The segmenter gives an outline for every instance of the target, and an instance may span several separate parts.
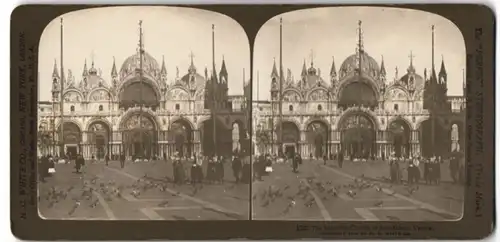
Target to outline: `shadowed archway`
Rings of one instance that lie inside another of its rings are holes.
[[[307,134],[306,139],[309,146],[309,150],[312,155],[317,158],[320,158],[327,154],[328,138],[328,132],[329,132],[327,124],[322,121],[314,121],[309,123],[307,127]]]
[[[356,112],[348,114],[348,116],[343,117],[340,122],[341,140],[341,154],[350,158],[363,158],[367,159],[374,156],[376,153],[376,133],[375,124],[370,115],[364,112]]]
[[[111,133],[110,128],[106,122],[100,120],[96,120],[91,123],[87,131],[87,145],[90,153],[94,158],[99,159],[103,159],[107,153],[111,157],[110,147],[111,139]]]
[[[388,138],[388,142],[392,143],[393,147],[393,151],[396,157],[408,157],[410,154],[410,145],[411,129],[409,125],[405,121],[400,119],[396,119],[389,124],[388,129],[389,133]]]
[[[169,132],[169,141],[173,143],[174,151],[179,152],[180,157],[190,157],[193,153],[193,132],[191,124],[187,120],[183,119],[179,119],[171,124]]]

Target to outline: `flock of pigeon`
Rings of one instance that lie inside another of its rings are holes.
[[[277,201],[284,200],[287,204],[278,216],[283,216],[289,213],[293,208],[297,206],[297,202],[307,208],[310,208],[316,205],[318,198],[324,201],[333,201],[344,194],[352,199],[356,199],[358,195],[365,191],[369,191],[384,192],[386,196],[391,196],[396,193],[390,190],[385,190],[382,184],[366,178],[362,175],[356,178],[352,182],[345,184],[338,184],[334,185],[332,181],[322,181],[318,178],[314,176],[311,176],[301,179],[297,176],[299,183],[296,189],[291,189],[290,184],[284,184],[282,187],[275,184],[262,189],[255,189],[258,191],[253,195],[252,200],[262,208],[266,208]],[[413,186],[405,185],[409,196],[420,188],[417,186]],[[383,201],[381,200],[376,202],[372,205],[378,207],[383,206]],[[387,188],[391,188],[393,186],[388,184]],[[317,195],[315,199],[314,193]]]
[[[195,197],[204,187],[203,184],[196,184],[189,186],[176,185],[173,180],[167,176],[161,179],[152,177],[147,174],[127,185],[122,184],[118,184],[113,180],[106,180],[99,176],[95,175],[90,175],[88,179],[83,173],[78,182],[68,187],[62,185],[56,186],[52,186],[38,196],[39,202],[43,200],[43,205],[47,204],[46,208],[53,209],[61,209],[65,206],[56,206],[64,201],[72,200],[72,206],[67,213],[67,216],[73,216],[76,211],[84,206],[91,208],[96,208],[99,204],[99,198],[107,202],[111,202],[115,200],[124,199],[123,194],[128,194],[134,198],[138,198],[149,191],[157,190],[173,197],[181,196],[181,192],[177,191],[180,187],[185,187],[191,190],[183,195]],[[165,207],[169,205],[167,198],[156,206],[161,207]],[[236,185],[227,185],[223,187],[225,193],[228,190],[233,189]],[[170,187],[175,189],[168,189]]]

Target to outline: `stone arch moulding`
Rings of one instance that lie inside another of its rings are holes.
[[[191,130],[195,130],[195,127],[192,121],[189,119],[185,117],[179,116],[178,116],[171,118],[170,121],[168,128],[169,129],[171,129],[173,124],[177,122],[183,122],[187,123],[189,127]]]
[[[109,100],[107,101],[113,101],[114,98],[112,93],[107,88],[103,87],[98,87],[91,90],[86,97],[86,101],[89,102],[95,102],[95,101],[90,100],[93,94],[99,91],[105,91],[108,95]]]
[[[310,90],[308,91],[306,95],[306,99],[307,101],[311,101],[311,95],[316,92],[322,92],[322,91],[326,93],[326,98],[328,99],[322,100],[316,100],[319,101],[323,101],[334,100],[332,99],[333,97],[331,91],[329,91],[326,87],[322,86],[318,86],[320,87],[314,87]]]
[[[134,74],[132,74],[125,77],[124,78],[119,84],[116,90],[118,90],[118,95],[120,95],[123,91],[124,87],[128,86],[128,85],[136,82],[140,82],[139,77]],[[158,84],[154,79],[154,78],[145,73],[144,73],[143,77],[143,81],[147,84],[151,86],[157,96],[158,100],[160,100],[162,95],[161,96],[160,88]]]
[[[97,117],[93,117],[95,118],[91,118],[88,122],[87,120],[85,127],[85,131],[89,131],[90,126],[95,123],[101,122],[107,125],[110,132],[114,131],[113,130],[113,126],[111,122],[105,118]]]
[[[355,75],[353,76],[349,76],[345,79],[340,81],[335,93],[334,92],[334,96],[336,100],[340,100],[342,92],[343,92],[345,88],[351,84],[356,83],[362,83],[367,85],[374,91],[376,100],[380,100],[380,95],[378,86],[375,80],[369,76],[363,75],[361,76]]]
[[[364,115],[370,120],[371,120],[374,125],[374,128],[378,131],[379,131],[381,126],[379,121],[376,117],[372,112],[368,110],[364,110],[356,108],[351,108],[343,112],[337,120],[335,124],[334,129],[337,130],[339,129],[339,125],[348,117],[352,115],[359,114]]]
[[[64,119],[64,123],[71,123],[75,124],[79,129],[81,133],[82,132],[84,131],[83,126],[84,128],[83,124],[79,121],[75,119]],[[61,121],[62,120],[58,120],[56,124],[56,130],[59,130],[60,129]]]
[[[410,121],[406,118],[403,116],[397,115],[399,116],[394,116],[389,118],[387,121],[387,127],[389,127],[392,122],[401,121],[410,128],[410,132],[412,130],[414,130],[414,125],[412,125]]]
[[[183,86],[179,85],[177,85],[168,89],[165,93],[165,100],[169,100],[169,95],[171,95],[177,90],[181,90],[179,91],[185,92],[188,98],[189,99],[180,99],[174,98],[174,100],[179,101],[186,101],[193,100],[194,98],[194,97],[190,91]]]
[[[299,132],[303,130],[301,125],[296,120],[288,118],[283,118],[282,122],[284,123],[289,122],[294,124],[298,130]],[[277,131],[280,125],[280,121],[278,118],[275,122],[274,126],[274,130]]]
[[[129,109],[124,113],[120,116],[118,123],[118,130],[121,130],[125,121],[129,119],[132,116],[138,114],[141,112],[139,107],[135,107]],[[145,116],[150,116],[147,118],[150,118],[154,125],[155,129],[159,131],[160,129],[161,120],[159,120],[159,118],[152,110],[143,108],[142,111]]]
[[[315,122],[320,122],[324,124],[328,129],[329,131],[332,127],[330,122],[324,118],[322,117],[310,117],[303,125],[303,130],[307,130],[307,127],[311,124]]]
[[[68,89],[64,91],[64,93],[63,98],[64,98],[68,95],[72,93],[77,93],[75,94],[79,96],[79,98],[80,102],[84,101],[84,96],[79,90],[73,88],[69,89]]]
[[[297,95],[299,100],[297,101],[301,101],[305,99],[304,98],[302,94],[297,89],[293,88],[288,88],[283,91],[283,98],[290,95],[290,96]],[[292,102],[294,101],[289,101]]]

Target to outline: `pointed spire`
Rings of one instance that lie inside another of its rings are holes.
[[[205,80],[208,80],[208,70],[206,65],[204,71],[205,76]]]
[[[162,63],[160,73],[160,75],[164,76],[168,75],[167,74],[166,68],[164,54],[162,57]]]
[[[58,69],[57,64],[56,58],[55,60],[54,58],[54,63],[52,77],[55,78],[60,78]]]
[[[117,71],[115,60],[115,57],[113,57],[113,64],[112,66],[111,75],[113,78],[118,76]]]
[[[442,55],[442,61],[439,73],[439,76],[446,76],[447,74],[444,62],[444,58]]]
[[[307,75],[307,73],[306,60],[304,59],[302,70],[301,75],[303,77]]]
[[[227,80],[227,75],[228,75],[226,66],[225,61],[224,55],[223,54],[221,69],[219,75],[221,77],[226,77],[226,82]]]
[[[424,68],[424,81],[428,82],[426,81],[428,81],[427,74],[427,68]]]
[[[85,60],[83,70],[82,76],[87,76],[88,75],[87,62],[85,58]]]
[[[276,61],[274,57],[274,61],[272,70],[271,77],[275,77],[279,76],[278,71],[276,65]]]
[[[334,56],[332,56],[332,63],[331,67],[330,74],[331,77],[335,77],[337,76],[335,63]]]
[[[358,22],[358,41],[356,51],[357,52],[358,68],[359,73],[361,74],[362,70],[362,57],[364,53],[363,39],[362,26],[362,22],[360,19]]]
[[[383,55],[381,58],[380,74],[380,75],[385,77],[386,76],[386,72],[384,60]]]
[[[190,65],[188,69],[188,72],[193,74],[196,73],[196,68],[194,64],[194,56],[195,56],[191,50],[190,56],[189,54],[190,60]]]

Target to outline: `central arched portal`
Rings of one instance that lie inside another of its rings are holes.
[[[103,159],[105,156],[107,154],[111,156],[110,152],[111,134],[109,125],[101,120],[93,121],[89,126],[87,133],[87,143],[89,146],[89,150],[92,156],[97,159]]]
[[[174,144],[174,150],[179,153],[180,157],[191,157],[193,154],[193,131],[191,126],[189,122],[183,119],[179,119],[171,124],[169,132],[169,141]]]
[[[376,154],[376,131],[374,122],[369,115],[363,112],[357,112],[355,113],[349,114],[341,120],[340,126],[341,136],[341,151],[344,156],[349,156],[351,159],[356,158],[361,158],[368,159]]]
[[[158,155],[157,148],[158,148],[157,141],[157,129],[153,117],[149,114],[142,113],[144,114],[134,114],[124,121],[122,125],[122,133],[125,156],[133,158],[131,159],[141,158],[152,159]]]
[[[70,157],[74,157],[81,152],[82,131],[78,125],[73,122],[69,121],[63,123],[63,137],[60,136],[60,127],[59,125],[58,132],[58,138],[60,142],[62,139],[62,144],[64,144],[64,149],[66,150],[59,150],[59,154],[60,156],[69,155]]]
[[[276,128],[278,139],[278,143],[283,144],[283,148],[282,146],[280,150],[279,148],[278,150],[283,152],[287,157],[293,156],[298,152],[300,153],[298,145],[300,140],[300,132],[298,126],[294,123],[289,121],[285,121],[281,124],[283,125],[278,125],[277,130]],[[282,141],[280,135],[280,131],[281,127],[283,129],[282,132]]]
[[[218,120],[214,123],[212,119],[208,119],[202,123],[201,132],[202,149],[203,155],[208,156],[220,155],[222,156],[227,155],[231,155],[232,151],[232,130],[227,128]]]
[[[404,121],[400,119],[396,119],[389,124],[388,129],[389,132],[388,141],[393,144],[393,149],[395,157],[408,157],[410,154],[410,141],[411,129],[409,125]]]
[[[341,90],[339,100],[338,106],[343,109],[351,107],[358,107],[362,106],[366,107],[373,108],[377,107],[378,103],[376,94],[373,87],[369,84],[361,81],[357,81],[352,83],[348,84]]]
[[[312,121],[307,127],[307,136],[306,138],[309,145],[310,154],[311,154],[317,158],[320,158],[327,154],[328,136],[328,126],[324,122],[320,121]]]

